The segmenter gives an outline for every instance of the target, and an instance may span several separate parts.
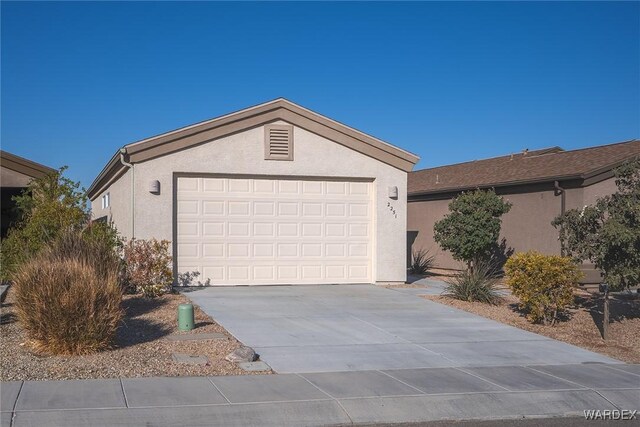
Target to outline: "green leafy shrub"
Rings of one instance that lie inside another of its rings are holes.
[[[433,268],[435,261],[435,255],[431,255],[428,250],[418,249],[420,250],[413,250],[411,256],[411,263],[409,269],[409,273],[416,275],[423,275],[427,274],[429,270]]]
[[[573,289],[583,275],[571,258],[554,255],[544,255],[534,251],[514,255],[506,262],[505,267],[507,282],[513,293],[520,301],[519,306],[527,313],[527,317],[532,323],[555,324],[559,316],[573,301]]]
[[[455,274],[453,277],[446,280],[445,295],[459,300],[471,302],[480,302],[490,304],[497,304],[502,298],[497,288],[499,280],[492,265],[488,262],[484,261],[477,261],[474,269],[465,269]]]
[[[79,232],[69,232],[64,234],[49,247],[42,250],[17,268],[14,276],[15,288],[15,302],[18,319],[36,350],[53,354],[88,354],[108,348],[112,345],[123,314],[121,306],[122,293],[118,278],[119,258],[109,246],[85,240]]]
[[[13,274],[21,264],[56,240],[59,236],[70,229],[79,230],[85,226],[89,217],[89,213],[86,195],[78,183],[65,178],[63,174],[66,168],[61,169],[43,177],[31,181],[26,191],[21,196],[13,197],[21,219],[9,231],[7,237],[2,241],[1,248],[0,275],[3,280],[11,280]]]
[[[143,240],[131,239],[124,247],[124,261],[125,267],[124,278],[125,286],[137,293],[141,293],[146,297],[156,297],[171,291],[173,276],[171,266],[172,258],[169,254],[169,241],[164,240],[160,241],[155,239],[147,240]]]
[[[477,190],[462,193],[451,201],[449,205],[449,214],[434,224],[434,239],[443,249],[450,251],[454,259],[465,262],[468,269],[474,269],[476,264],[490,259],[493,250],[497,247],[501,226],[501,217],[511,209],[511,204],[498,195],[492,190]]]

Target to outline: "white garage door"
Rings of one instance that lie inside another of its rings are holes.
[[[210,279],[212,284],[304,284],[327,283],[371,283],[373,248],[372,182],[362,181],[270,179],[179,177],[177,184],[177,261],[179,272],[201,271],[200,280]]]

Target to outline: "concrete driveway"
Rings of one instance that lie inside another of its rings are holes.
[[[187,296],[243,343],[254,348],[264,361],[279,373],[302,373],[420,368],[572,364],[593,363],[622,363],[610,358],[421,298],[417,289],[390,289],[369,285],[321,285],[313,286],[213,287],[188,292]]]

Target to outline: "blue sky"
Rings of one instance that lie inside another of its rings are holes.
[[[68,175],[87,187],[114,152],[127,143],[273,99],[281,96],[422,156],[421,168],[557,145],[569,149],[621,141],[640,137],[640,2],[494,3],[178,3],[163,2],[117,3],[21,3],[1,2],[1,148],[54,167],[69,165]]]

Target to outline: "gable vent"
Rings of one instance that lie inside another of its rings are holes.
[[[288,125],[265,125],[265,160],[293,160],[293,127]]]

